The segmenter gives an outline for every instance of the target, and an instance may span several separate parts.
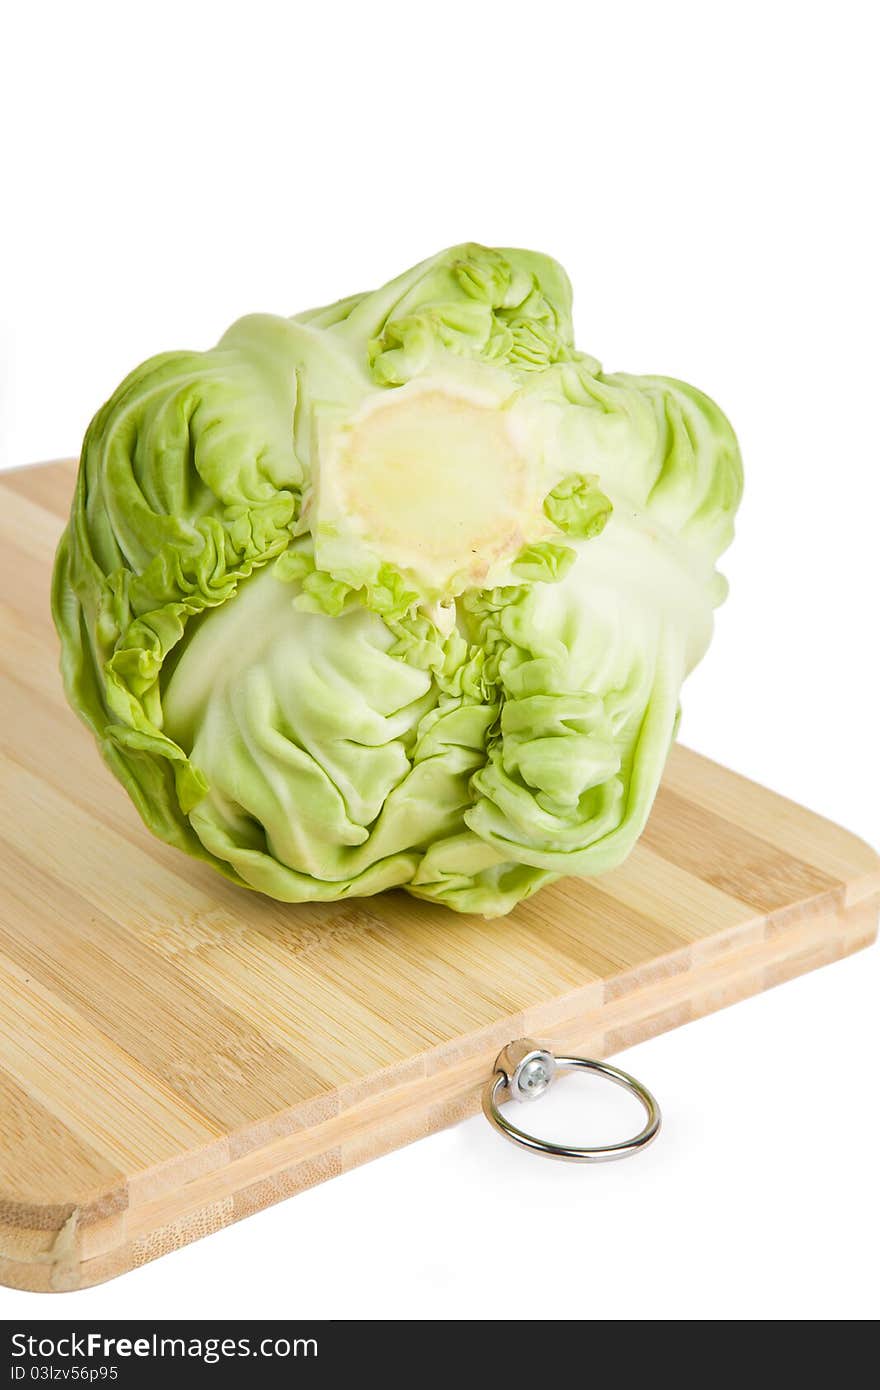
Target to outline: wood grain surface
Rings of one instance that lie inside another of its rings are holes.
[[[249,893],[152,838],[63,699],[48,605],[50,565],[72,493],[74,467],[66,462],[0,476],[0,768],[0,1282],[36,1291],[73,1289],[106,1280],[334,1175],[472,1114],[500,1046],[528,1034],[556,1048],[602,1057],[865,946],[876,934],[880,860],[850,833],[685,749],[675,748],[647,831],[625,866],[593,882],[562,881],[497,921],[461,917],[397,893],[339,904],[290,907]]]

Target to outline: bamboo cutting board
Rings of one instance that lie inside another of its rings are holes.
[[[152,839],[63,699],[48,608],[49,573],[73,486],[74,465],[59,463],[0,476],[0,767],[0,1282],[32,1290],[69,1290],[106,1280],[323,1180],[471,1114],[501,1045],[526,1034],[561,1050],[601,1057],[867,945],[876,934],[880,860],[848,832],[680,747],[675,749],[649,827],[625,867],[588,884],[570,879],[544,890],[504,920],[466,919],[398,893],[342,904],[289,907],[258,897]]]

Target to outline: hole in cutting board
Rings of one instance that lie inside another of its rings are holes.
[[[626,1140],[641,1130],[645,1122],[645,1112],[640,1102],[621,1087],[598,1075],[582,1072],[560,1072],[552,1087],[537,1101],[530,1103],[504,1102],[503,1109],[504,1116],[514,1124],[541,1139],[579,1146],[608,1145]]]

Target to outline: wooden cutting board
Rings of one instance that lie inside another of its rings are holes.
[[[680,747],[674,750],[649,828],[625,866],[595,882],[559,882],[499,921],[464,918],[397,893],[342,904],[288,907],[250,893],[152,839],[63,699],[48,605],[50,565],[72,492],[74,467],[66,462],[0,476],[0,767],[0,1282],[34,1291],[74,1289],[106,1280],[334,1175],[472,1114],[501,1045],[526,1034],[561,1050],[601,1057],[866,946],[876,934],[880,860],[850,833]]]

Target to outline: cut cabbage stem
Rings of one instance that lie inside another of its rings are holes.
[[[433,385],[424,389],[395,391],[345,427],[343,445],[335,458],[336,488],[344,515],[359,518],[364,542],[392,563],[414,575],[427,592],[447,598],[483,581],[499,562],[513,559],[529,533],[543,530],[539,498],[535,496],[528,461],[517,451],[507,411]],[[454,610],[442,619],[445,626],[454,621]]]

